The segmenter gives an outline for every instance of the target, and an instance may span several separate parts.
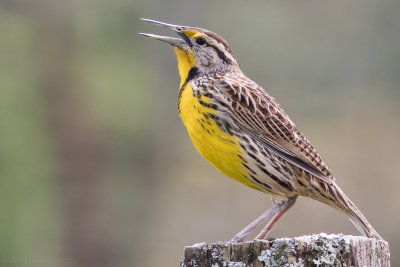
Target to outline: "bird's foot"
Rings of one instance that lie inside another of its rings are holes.
[[[235,237],[237,236],[234,237],[230,240],[227,242],[232,243],[239,243],[244,242],[244,239],[239,237]]]
[[[269,237],[267,238],[257,238],[257,237],[253,240],[260,241],[271,241],[269,242],[276,240],[276,238]]]

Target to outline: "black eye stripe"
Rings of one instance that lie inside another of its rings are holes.
[[[216,52],[219,57],[225,62],[227,63],[231,63],[232,61],[228,58],[225,56],[224,52],[220,51],[216,46],[212,45],[208,45],[210,44],[206,45],[209,46],[213,48]]]
[[[225,63],[230,64],[232,63],[232,60],[225,56],[224,52],[219,49],[219,48],[214,45],[213,45],[208,42],[207,41],[204,45],[204,46],[213,48],[216,53],[217,53],[218,57],[222,59]],[[227,47],[223,44],[221,44],[225,47],[223,48],[226,48]],[[218,42],[220,44],[222,43]],[[202,38],[204,38],[203,36]],[[197,39],[196,40],[197,42]]]
[[[193,47],[193,45],[188,36],[187,36],[182,32],[178,32],[178,35],[181,36],[188,45],[189,47]]]

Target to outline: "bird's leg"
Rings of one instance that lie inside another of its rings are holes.
[[[277,210],[272,216],[272,218],[259,234],[256,237],[256,239],[265,239],[272,229],[276,224],[283,216],[294,204],[296,200],[297,196],[296,196],[284,201],[274,202],[274,207],[277,206]]]
[[[230,241],[231,242],[239,242],[244,241],[245,238],[259,225],[266,220],[272,217],[277,211],[277,206],[275,203],[274,205],[262,214],[247,226],[234,236]]]
[[[276,218],[277,218],[275,222],[271,225],[271,228],[288,209],[294,204],[296,197],[294,197],[286,201],[274,202],[274,205],[269,209],[262,214],[251,223],[243,229],[230,240],[230,242],[240,242],[244,240],[256,227],[266,220],[272,218],[271,222],[266,226],[268,226]]]

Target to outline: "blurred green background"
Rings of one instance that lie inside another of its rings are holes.
[[[179,82],[174,53],[168,45],[139,36],[137,32],[172,34],[166,30],[138,20],[143,17],[179,24],[203,27],[219,33],[229,41],[244,73],[268,90],[281,104],[297,125],[313,143],[335,174],[337,182],[363,212],[372,224],[391,245],[393,267],[400,265],[400,237],[398,230],[400,223],[400,118],[400,1],[376,1],[368,0],[344,1],[270,1],[118,0],[112,1],[0,0],[0,123],[0,266],[177,266],[183,255],[184,246],[200,242],[227,240],[271,205],[269,196],[245,187],[225,177],[211,166],[195,151],[179,118],[177,110],[177,89]],[[300,198],[297,203],[272,232],[272,237],[293,236],[323,232],[360,235],[347,218],[331,208],[311,200]]]

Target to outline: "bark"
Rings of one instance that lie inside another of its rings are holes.
[[[322,233],[317,235],[276,239],[271,241],[263,240],[256,240],[239,243],[220,242],[211,244],[202,243],[191,246],[185,248],[183,261],[181,263],[182,267],[196,266],[200,267],[213,266],[228,266],[243,267],[252,266],[256,267],[261,266],[358,266],[366,266],[383,267],[390,266],[390,259],[389,246],[386,241],[367,238],[358,236],[338,235],[329,235]]]

